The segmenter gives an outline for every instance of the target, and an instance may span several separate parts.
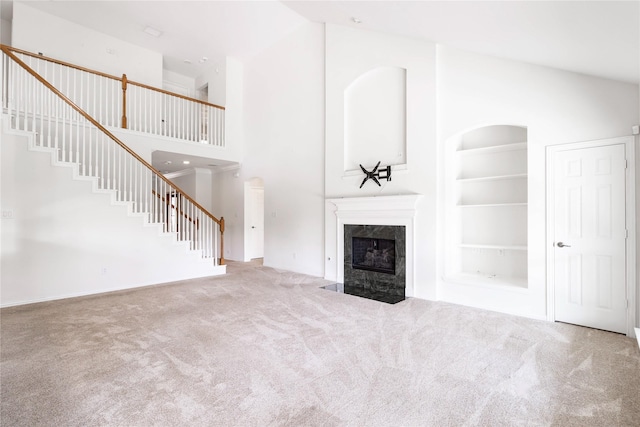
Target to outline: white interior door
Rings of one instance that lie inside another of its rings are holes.
[[[250,218],[248,231],[250,234],[249,238],[250,248],[250,259],[261,258],[264,256],[264,189],[252,187],[250,190]]]
[[[575,324],[622,333],[626,333],[627,306],[625,261],[626,257],[625,188],[625,144],[616,144],[589,148],[571,149],[554,152],[552,188],[553,193],[553,245],[555,297],[555,320]]]

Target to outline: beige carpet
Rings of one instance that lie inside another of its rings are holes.
[[[230,264],[228,276],[1,310],[1,425],[6,426],[83,426],[106,425],[131,426],[505,426],[640,426],[640,353],[636,341],[620,335],[569,325],[536,321],[453,305],[412,299],[392,305],[319,289],[328,282],[303,275],[273,270],[254,264]]]

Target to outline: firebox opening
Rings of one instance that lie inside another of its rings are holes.
[[[372,271],[395,275],[395,240],[374,238],[352,237],[352,268],[356,269]]]

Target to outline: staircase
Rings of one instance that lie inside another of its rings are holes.
[[[7,306],[84,295],[225,273],[223,250],[224,219],[215,217],[131,150],[100,123],[13,53],[9,47],[2,46],[2,247],[1,306]],[[79,99],[91,99],[80,93]]]

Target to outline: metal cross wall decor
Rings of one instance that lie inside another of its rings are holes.
[[[361,164],[359,165],[361,169],[364,173],[365,177],[361,184],[359,188],[362,188],[367,180],[372,179],[378,186],[382,186],[381,185],[378,179],[386,179],[387,181],[391,181],[391,166],[388,166],[378,171],[378,168],[380,164],[380,160],[371,172],[367,171]]]

